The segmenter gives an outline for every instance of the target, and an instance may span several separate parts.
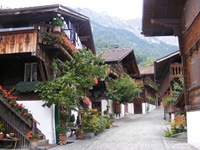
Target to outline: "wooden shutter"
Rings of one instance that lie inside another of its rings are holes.
[[[200,83],[200,53],[198,53],[195,57],[191,59],[191,65],[193,73],[193,80],[192,85],[195,86],[199,85]]]
[[[31,80],[31,64],[30,63],[26,63],[25,66],[24,78],[24,82],[30,82]]]

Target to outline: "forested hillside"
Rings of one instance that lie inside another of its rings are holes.
[[[92,28],[94,41],[96,50],[98,52],[104,51],[111,50],[115,49],[115,47],[122,48],[131,48],[134,50],[136,57],[139,66],[149,66],[153,65],[154,60],[169,54],[173,52],[178,50],[178,46],[166,44],[167,43],[163,41],[153,37],[151,38],[146,38],[142,35],[140,34],[141,26],[141,19],[136,19],[124,21],[119,19],[115,17],[111,17],[106,14],[100,14],[95,12],[88,9],[81,9],[79,8],[75,10],[89,17],[91,21]],[[171,40],[166,40],[169,41]]]

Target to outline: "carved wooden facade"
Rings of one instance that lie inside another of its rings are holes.
[[[70,60],[72,58],[70,52],[65,46],[58,42],[53,44],[43,41],[41,37],[44,32],[54,35],[58,35],[62,33],[53,33],[53,26],[49,24],[51,20],[61,14],[62,16],[70,27],[68,32],[73,31],[73,39],[77,38],[78,42],[84,45],[88,48],[95,54],[95,50],[92,35],[89,18],[61,5],[49,5],[47,6],[13,9],[4,9],[0,10],[0,74],[0,85],[14,95],[17,96],[17,101],[23,101],[40,100],[39,96],[34,92],[34,88],[30,88],[38,81],[44,81],[51,80],[52,73],[51,66],[52,61],[54,58],[58,58],[62,61]],[[0,96],[0,119],[8,129],[5,132],[14,132],[20,140],[19,145],[28,145],[29,139],[27,138],[27,134],[31,129],[35,130],[35,123],[38,121],[28,122],[19,116],[15,110],[4,103],[5,99]],[[72,41],[68,36],[66,30],[62,30],[63,34],[62,38],[66,40],[76,49],[76,41]],[[26,91],[22,91],[25,89],[30,89]],[[30,87],[29,83],[33,83]]]
[[[179,0],[175,1],[171,0],[144,0],[144,13],[142,29],[144,35],[149,36],[167,36],[169,35],[178,36],[179,42],[180,52],[182,57],[183,67],[183,72],[185,88],[185,98],[186,106],[187,110],[196,109],[200,108],[200,102],[198,93],[200,92],[199,87],[199,83],[195,81],[200,79],[198,75],[197,76],[199,69],[198,65],[200,64],[199,54],[200,48],[200,5],[199,0]]]

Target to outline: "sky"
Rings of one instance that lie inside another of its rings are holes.
[[[90,9],[99,13],[102,12],[106,12],[109,14],[108,15],[117,17],[124,20],[128,19],[137,18],[142,18],[142,4],[143,0],[32,0],[34,1],[26,0],[0,0],[0,6],[3,6],[3,8],[9,7],[12,8],[26,7],[35,6],[45,5],[54,4],[61,4],[61,5],[73,8],[78,8],[76,7],[82,8],[86,8]]]

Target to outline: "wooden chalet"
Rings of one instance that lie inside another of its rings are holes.
[[[81,49],[85,46],[91,50],[95,55],[95,50],[89,18],[68,8],[58,4],[56,5],[50,5],[33,7],[10,9],[1,9],[0,13],[0,84],[4,90],[9,91],[12,95],[17,96],[17,102],[22,103],[31,111],[35,120],[33,124],[31,120],[27,120],[10,106],[6,102],[4,97],[0,95],[0,120],[6,128],[5,133],[9,133],[14,132],[19,139],[18,146],[28,145],[29,141],[27,134],[31,129],[36,127],[36,123],[41,123],[37,127],[51,143],[55,143],[55,131],[54,127],[55,121],[54,115],[55,111],[54,107],[48,108],[42,108],[43,103],[35,92],[34,94],[35,86],[38,81],[44,81],[51,80],[52,72],[51,67],[51,63],[54,58],[58,58],[62,61],[70,60],[72,58],[71,54],[76,51]],[[60,32],[53,32],[53,27],[50,23],[55,17],[61,17],[63,22],[62,31],[62,37]],[[46,32],[46,38],[53,38],[48,41],[42,38]],[[61,38],[56,41],[56,37],[61,37]]]
[[[172,96],[173,85],[175,82],[179,82],[179,78],[181,78],[183,77],[182,72],[182,62],[181,58],[180,53],[181,52],[177,51],[173,53],[163,57],[159,59],[154,62],[155,72],[155,80],[159,88],[159,93],[161,101],[164,99],[167,94],[171,94]],[[172,103],[168,106],[165,106],[165,116],[167,112],[169,114],[170,114],[175,112],[175,108]],[[175,107],[179,107],[178,105]],[[166,116],[163,117],[166,118]],[[182,107],[181,105],[180,107]]]
[[[141,67],[139,68],[141,76],[141,87],[143,91],[140,95],[141,98],[143,103],[145,106],[144,105],[145,110],[142,112],[137,112],[140,113],[145,113],[152,110],[156,108],[157,104],[158,106],[160,102],[159,101],[158,88],[156,84],[154,82],[154,67],[152,66],[148,67]],[[155,101],[150,102],[149,103],[149,98],[153,99]],[[138,99],[139,101],[139,98]]]
[[[199,127],[200,123],[197,118],[200,114],[200,101],[199,97],[200,87],[200,78],[199,74],[200,70],[199,71],[200,65],[200,52],[199,54],[200,48],[200,1],[198,0],[143,0],[143,12],[142,29],[142,33],[146,36],[177,36],[179,41],[180,54],[181,54],[183,66],[184,88],[184,94],[185,108],[187,112],[187,116],[188,142],[189,143],[197,148],[200,148],[200,142],[199,144],[200,135],[198,134],[200,131]]]
[[[105,63],[109,65],[110,67],[108,73],[107,73],[109,77],[114,78],[118,78],[125,75],[128,75],[134,79],[136,79],[140,78],[140,75],[138,66],[136,62],[136,57],[135,59],[134,51],[131,49],[115,49],[110,51],[104,52],[102,54],[102,58],[106,59],[105,60]],[[133,111],[134,105],[132,104],[127,104],[125,105],[112,102],[114,103],[110,105],[112,106],[110,109],[111,113],[113,113],[120,112],[121,116],[123,116],[127,113],[134,113],[134,109]],[[98,103],[99,106],[101,106],[101,110],[105,110],[106,104],[107,103],[101,100],[102,101],[97,102],[93,101],[92,104],[93,107],[96,107],[97,103]]]

